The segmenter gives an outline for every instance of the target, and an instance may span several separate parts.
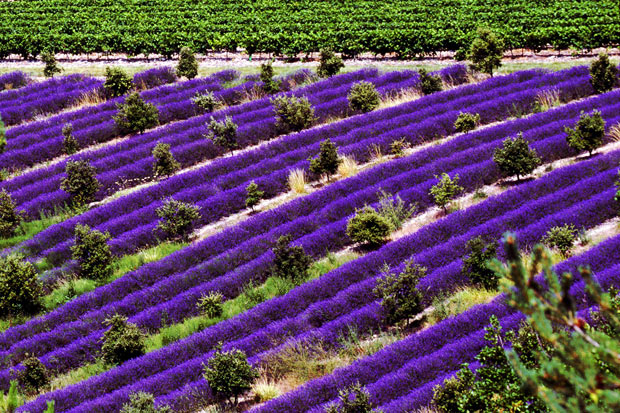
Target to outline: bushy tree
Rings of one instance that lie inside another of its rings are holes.
[[[334,53],[331,49],[322,49],[320,52],[320,60],[319,64],[317,68],[317,73],[319,77],[323,78],[327,78],[336,75],[345,66],[341,58]]]
[[[600,111],[594,110],[591,114],[581,113],[580,118],[573,129],[566,127],[564,129],[567,134],[567,144],[572,148],[580,152],[586,150],[591,157],[593,150],[594,150],[603,144],[603,140],[605,135],[605,121],[602,117]]]
[[[441,91],[443,88],[442,78],[438,75],[433,75],[429,74],[427,70],[422,68],[418,70],[420,78],[420,82],[419,87],[421,92],[425,95],[429,95],[433,93]]]
[[[71,123],[68,123],[63,126],[62,130],[63,140],[63,150],[65,154],[70,155],[76,153],[79,149],[79,143],[73,135],[73,127]]]
[[[493,159],[502,173],[508,176],[516,175],[518,182],[522,176],[530,174],[535,168],[541,164],[541,160],[534,149],[530,149],[527,141],[523,137],[521,132],[515,139],[508,138],[502,142],[502,147],[495,148]]]
[[[37,358],[33,356],[30,356],[22,361],[23,370],[19,374],[19,382],[26,394],[33,395],[48,387],[50,383],[50,379],[48,371],[45,365]]]
[[[272,269],[272,276],[290,280],[294,285],[299,285],[305,281],[308,277],[308,272],[313,259],[306,254],[302,246],[291,246],[292,236],[290,234],[279,237],[275,246],[272,250],[274,254],[274,263]]]
[[[370,401],[370,395],[366,389],[361,386],[359,382],[345,388],[339,390],[338,403],[333,403],[327,406],[324,413],[372,413],[370,412],[380,413],[380,410],[374,410]]]
[[[195,222],[200,218],[199,207],[195,205],[186,203],[169,198],[164,201],[163,205],[156,209],[156,214],[160,219],[155,230],[160,230],[165,234],[167,238],[174,239],[188,240]]]
[[[564,257],[568,257],[573,246],[577,238],[578,231],[573,224],[565,224],[562,226],[556,226],[551,228],[542,239],[543,243],[550,248],[557,248]]]
[[[380,103],[380,96],[376,89],[374,84],[365,81],[361,81],[352,86],[347,97],[348,98],[349,106],[353,111],[360,111],[364,113],[369,112],[377,108]]]
[[[346,233],[352,241],[362,244],[366,244],[372,247],[382,244],[390,233],[391,227],[389,221],[382,216],[373,208],[367,205],[362,210],[356,210],[355,215],[348,220]]]
[[[471,44],[468,55],[468,58],[471,62],[472,69],[481,72],[486,73],[493,76],[493,71],[501,66],[501,60],[503,56],[504,48],[504,42],[499,38],[489,28],[478,28],[476,37]]]
[[[480,121],[480,115],[476,113],[477,114],[466,113],[460,112],[454,124],[454,127],[457,132],[461,132],[466,133],[475,129]]]
[[[106,67],[105,73],[106,79],[103,86],[108,96],[113,97],[117,97],[123,95],[133,88],[133,83],[132,79],[123,69],[115,67]]]
[[[188,79],[192,79],[196,77],[198,73],[198,64],[196,60],[195,56],[192,50],[188,47],[182,47],[182,48],[179,54],[179,59],[176,70],[177,77],[185,77]]]
[[[263,83],[263,90],[268,94],[272,94],[277,93],[280,89],[280,81],[274,80],[274,73],[272,63],[271,61],[261,64],[260,79]]]
[[[74,244],[71,248],[73,260],[76,260],[80,268],[80,275],[85,278],[98,281],[103,281],[112,275],[112,254],[109,246],[106,242],[111,238],[108,232],[103,233],[98,230],[93,230],[87,225],[78,224],[75,228],[75,240]]]
[[[390,326],[404,321],[408,324],[410,318],[418,314],[424,309],[422,305],[422,295],[417,287],[419,280],[426,275],[427,269],[408,260],[404,269],[400,274],[395,274],[390,271],[389,267],[385,267],[382,274],[377,280],[376,286],[373,290],[375,297],[381,300],[381,306],[385,315],[386,321]]]
[[[23,259],[23,257],[17,254],[12,254],[5,257],[0,257],[0,316],[5,317],[13,317],[23,315],[30,315],[34,314],[41,309],[42,287],[35,269],[32,263]]]
[[[217,99],[212,91],[209,91],[203,94],[197,93],[191,100],[194,104],[202,109],[206,112],[211,112],[220,108],[224,105],[219,99]]]
[[[341,162],[342,164],[342,159],[338,157],[337,148],[329,138],[320,143],[320,151],[318,157],[309,159],[310,163],[310,167],[309,168],[311,172],[319,176],[325,175],[329,181],[330,176],[336,173]]]
[[[254,208],[260,201],[264,197],[264,192],[258,189],[258,185],[252,180],[251,183],[246,187],[246,191],[247,195],[245,202],[246,206],[254,210]]]
[[[202,314],[210,318],[221,317],[223,310],[223,296],[221,293],[214,291],[210,291],[209,294],[201,296],[197,304],[197,308],[200,312]]]
[[[273,106],[276,122],[276,126],[281,133],[296,132],[310,127],[317,119],[314,115],[314,109],[306,97],[286,96],[279,96],[270,100]]]
[[[227,116],[224,121],[216,121],[212,116],[207,126],[209,131],[209,132],[205,137],[213,141],[214,144],[221,147],[226,150],[230,151],[231,155],[235,149],[238,148],[237,137],[237,132],[238,126],[233,122],[231,117]]]
[[[132,393],[129,396],[129,403],[125,403],[121,409],[119,413],[171,413],[172,411],[169,406],[165,405],[155,409],[155,400],[153,395],[149,393],[138,391],[140,392]]]
[[[487,263],[494,258],[496,258],[497,251],[497,247],[495,243],[485,243],[485,241],[479,236],[469,240],[465,246],[466,252],[466,256],[462,259],[463,263],[461,270],[462,274],[468,277],[473,284],[484,288],[488,290],[497,290],[499,283],[499,279],[496,273],[488,267]]]
[[[180,165],[175,159],[172,154],[170,150],[170,144],[166,144],[161,142],[157,143],[152,152],[152,154],[155,159],[153,167],[153,171],[156,177],[165,176],[169,176],[173,174],[180,169]]]
[[[442,173],[441,178],[435,175],[435,178],[439,179],[439,182],[430,189],[429,193],[433,198],[436,205],[441,207],[446,213],[448,204],[452,201],[457,194],[463,191],[464,188],[458,185],[459,175],[457,174],[452,178],[446,173]]]
[[[610,91],[617,83],[618,68],[610,61],[606,53],[601,53],[598,58],[598,59],[593,62],[590,67],[590,82],[593,87],[595,93],[602,93]]]
[[[12,199],[11,195],[3,188],[0,192],[0,238],[8,238],[13,236],[23,219],[21,212],[17,210],[17,206]]]
[[[46,78],[51,78],[56,74],[62,72],[62,68],[58,67],[56,59],[53,53],[49,52],[43,52],[41,55],[41,60],[45,65],[44,70],[43,68],[43,73]]]
[[[110,328],[104,332],[102,340],[101,355],[102,359],[106,364],[113,365],[119,365],[126,361],[144,354],[146,349],[145,344],[146,337],[135,324],[127,322],[127,317],[116,314],[104,321],[104,325]]]
[[[114,117],[115,122],[121,130],[131,133],[136,132],[142,133],[147,129],[155,127],[159,124],[159,110],[152,104],[144,101],[138,92],[134,92],[127,97],[124,103],[117,103],[118,112]]]
[[[60,188],[71,195],[71,204],[75,207],[80,207],[93,201],[101,186],[96,177],[96,170],[87,160],[80,160],[78,161],[68,161],[65,167],[66,176],[61,182]]]
[[[220,343],[213,357],[209,360],[208,365],[204,366],[204,372],[203,376],[216,396],[222,400],[228,400],[232,399],[232,405],[237,406],[239,396],[250,390],[252,385],[259,376],[258,372],[247,361],[246,355],[243,351],[235,349],[228,351],[222,351]]]

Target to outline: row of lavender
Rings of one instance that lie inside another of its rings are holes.
[[[580,226],[591,227],[615,212],[613,182],[620,153],[613,154],[558,170],[539,180],[531,182],[469,209],[450,216],[410,236],[390,244],[379,250],[294,290],[285,296],[260,305],[246,313],[233,319],[222,323],[166,348],[131,361],[106,373],[69,388],[47,395],[28,407],[36,407],[46,399],[55,399],[59,408],[77,411],[118,408],[126,400],[129,393],[138,389],[162,396],[200,378],[200,366],[211,356],[213,347],[221,340],[227,342],[226,347],[239,348],[254,356],[294,337],[307,337],[306,331],[316,330],[312,335],[315,340],[319,326],[325,334],[322,339],[335,338],[352,323],[364,331],[371,325],[380,326],[380,313],[376,312],[373,318],[355,310],[357,305],[367,294],[348,294],[347,287],[375,276],[384,262],[397,265],[413,253],[415,259],[433,270],[435,261],[430,256],[458,258],[463,245],[469,238],[480,234],[499,236],[505,227],[543,234],[549,227],[549,216],[559,220],[569,220]],[[595,216],[579,213],[590,209],[598,210]],[[437,243],[443,247],[435,251]],[[344,316],[346,320],[337,319]]]
[[[30,77],[25,73],[20,71],[15,71],[0,75],[0,91],[11,90],[18,89],[27,85],[32,81]]]
[[[193,305],[201,293],[212,289],[222,291],[228,296],[236,294],[240,285],[249,280],[258,270],[268,268],[271,261],[270,253],[264,254],[264,244],[273,242],[274,238],[283,233],[292,232],[297,237],[316,231],[316,233],[308,235],[300,241],[312,254],[321,254],[327,244],[330,248],[338,248],[347,242],[344,230],[347,214],[354,212],[350,209],[372,199],[380,187],[399,190],[393,181],[390,186],[389,182],[374,185],[361,195],[351,196],[339,202],[335,202],[331,209],[308,217],[304,217],[278,228],[265,228],[256,222],[248,222],[254,229],[258,228],[267,235],[242,244],[227,257],[242,256],[246,261],[253,257],[246,257],[249,251],[256,252],[261,257],[241,267],[230,276],[210,279],[222,271],[233,270],[240,262],[228,262],[221,268],[225,261],[225,257],[216,257],[211,265],[207,262],[205,266],[210,272],[206,274],[201,273],[199,268],[155,284],[152,288],[136,292],[121,302],[104,307],[104,312],[121,312],[129,315],[136,314],[132,320],[143,326],[158,327],[164,310],[172,320],[179,320],[193,312]],[[48,351],[50,345],[61,345],[84,334],[84,327],[92,331],[92,327],[99,327],[96,322],[89,327],[84,323],[78,322],[70,324],[41,336],[28,344],[38,343],[36,348],[25,346],[36,353]],[[88,338],[72,344],[66,349],[52,353],[43,360],[63,359],[63,363],[71,363],[74,367],[82,361],[74,358],[76,353],[96,352],[99,330]],[[430,204],[427,194],[428,188],[433,184],[432,175],[441,171],[441,165],[433,165],[431,169],[419,179],[424,182],[416,188],[401,193],[404,199],[411,200],[425,199],[424,208]],[[478,168],[465,175],[472,189],[481,184],[479,175],[485,168]],[[417,171],[399,176],[402,185],[413,181]],[[195,283],[204,279],[204,283],[177,296],[173,295],[193,286],[187,284],[190,279]],[[99,319],[102,315],[93,310],[82,317],[94,320]],[[345,211],[345,219],[329,224],[340,216],[334,216],[341,210]],[[155,298],[162,303],[137,314],[140,309],[154,304]],[[145,280],[133,280],[134,286],[144,287]],[[552,144],[548,157],[558,156]],[[288,217],[297,209],[294,204],[292,210],[283,209]],[[13,355],[25,342],[12,348]],[[160,301],[167,296],[173,298],[171,302]],[[67,365],[62,366],[54,364],[55,368],[66,369]],[[466,160],[471,158],[467,153],[460,158]],[[142,269],[152,275],[153,268]],[[411,160],[402,160],[401,167]],[[484,158],[471,160],[480,162]],[[563,142],[563,136],[556,139]],[[320,225],[328,225],[321,229]]]

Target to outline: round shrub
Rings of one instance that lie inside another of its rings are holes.
[[[365,206],[362,210],[357,210],[355,215],[348,221],[346,233],[352,241],[362,244],[366,244],[370,246],[376,246],[382,244],[390,233],[390,223],[374,209],[369,206]]]
[[[348,95],[349,107],[355,111],[360,111],[364,113],[374,110],[380,105],[380,96],[375,87],[371,82],[361,81],[352,86]]]

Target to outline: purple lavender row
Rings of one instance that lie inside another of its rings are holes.
[[[248,313],[252,313],[271,305],[275,305],[268,313],[272,317],[278,317],[281,321],[240,341],[228,343],[227,347],[241,348],[252,355],[271,347],[278,337],[285,339],[287,335],[296,335],[304,330],[289,318],[291,311],[296,311],[299,305],[289,299],[298,295],[300,290],[312,289],[311,296],[323,295],[325,291],[341,290],[336,286],[348,281],[349,277],[356,278],[369,274],[367,266],[357,267],[352,272],[350,267],[356,264],[373,262],[376,272],[384,261],[390,262],[394,259],[392,253],[403,255],[402,247],[395,250],[391,243],[382,249],[320,278],[295,290],[285,296],[262,304],[245,314],[223,323],[166,348],[129,362],[118,368],[82,383],[45,397],[54,398],[64,408],[75,406],[79,403],[74,397],[84,400],[90,398],[92,394],[108,394],[98,399],[77,407],[75,411],[106,408],[112,408],[126,399],[127,394],[139,388],[160,395],[180,387],[189,380],[197,379],[200,375],[199,366],[208,359],[208,355],[195,353],[213,347],[209,343],[214,337],[209,332],[214,333],[222,328],[222,324],[234,324],[236,328],[243,326],[241,319],[249,317]],[[526,185],[511,192],[511,196],[503,195],[494,200],[497,204],[503,200],[503,210],[510,211],[515,204],[524,205],[526,199],[542,195],[533,190],[535,185]],[[304,325],[319,323],[325,308],[315,308],[314,314],[306,312],[304,316],[297,319]],[[574,174],[578,168],[568,168],[570,173],[553,172],[550,176],[576,180]],[[476,211],[479,216],[493,216],[498,208],[480,208]],[[460,223],[476,227],[474,223],[469,224],[473,214],[459,218]],[[138,370],[148,378],[137,381],[135,374]],[[553,191],[554,185],[540,185],[544,191]],[[110,393],[124,383],[136,383]],[[411,236],[409,242],[419,242],[419,232],[415,237]],[[250,319],[255,320],[247,324],[255,325],[258,318],[254,314]],[[613,161],[618,162],[620,154],[616,154]],[[230,330],[227,334],[228,341],[232,339]],[[173,366],[170,371],[161,371],[169,366]],[[432,239],[422,242],[433,245]],[[87,382],[93,383],[87,390]],[[244,331],[251,327],[245,324]],[[70,392],[75,392],[72,397],[68,397]],[[148,364],[138,364],[142,360]],[[377,260],[377,255],[384,259]],[[549,181],[548,177],[540,179]],[[340,275],[336,279],[334,273]],[[187,342],[185,346],[180,345]]]
[[[19,71],[15,71],[0,75],[0,91],[9,90],[13,90],[18,89],[27,85],[32,81],[29,75],[23,72]]]
[[[0,95],[0,109],[21,102],[26,102],[32,100],[32,96],[52,90],[55,90],[60,85],[67,83],[80,82],[88,78],[93,79],[92,77],[88,77],[80,74],[74,74],[72,75],[52,78],[41,82],[31,83],[25,87],[7,91]]]
[[[133,84],[139,89],[151,89],[165,84],[177,82],[177,77],[174,68],[170,67],[159,67],[150,69],[137,73],[133,77]]]

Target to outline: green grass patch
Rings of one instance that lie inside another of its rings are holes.
[[[98,374],[102,373],[108,369],[103,362],[99,361],[98,362],[85,365],[61,375],[52,378],[50,384],[50,391],[57,390],[82,381]]]
[[[57,213],[49,215],[43,214],[40,219],[21,223],[17,230],[17,234],[12,237],[4,239],[0,239],[0,249],[12,247],[30,239],[35,235],[55,224],[64,221],[73,215],[67,211],[58,211]]]
[[[481,288],[469,287],[465,287],[448,296],[441,294],[433,300],[433,310],[427,320],[427,325],[433,325],[445,319],[462,313],[476,305],[489,302],[500,293],[497,291],[492,291]]]

